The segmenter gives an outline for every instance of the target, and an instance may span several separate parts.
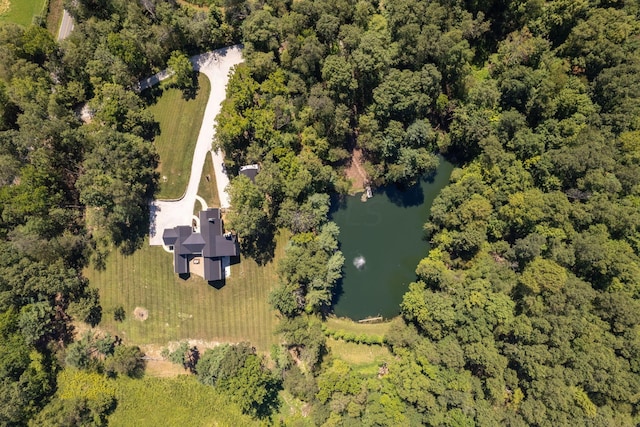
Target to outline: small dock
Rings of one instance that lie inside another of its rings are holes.
[[[365,187],[365,191],[361,196],[361,201],[364,202],[373,197],[373,195],[372,190],[370,185],[368,185]]]

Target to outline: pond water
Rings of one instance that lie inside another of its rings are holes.
[[[344,275],[334,299],[334,313],[338,316],[359,320],[369,316],[379,315],[389,318],[399,314],[403,294],[408,290],[408,284],[416,280],[415,270],[419,261],[428,254],[429,243],[424,239],[423,226],[428,219],[432,202],[442,188],[448,184],[453,165],[441,158],[439,167],[435,175],[405,190],[400,190],[394,185],[377,189],[370,200],[362,202],[359,195],[347,197],[339,203],[335,202],[331,216],[340,228],[339,242],[345,258]]]

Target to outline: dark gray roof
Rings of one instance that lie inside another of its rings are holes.
[[[186,256],[180,255],[174,252],[174,267],[175,273],[180,274],[185,274],[189,273],[188,257]]]
[[[215,239],[215,246],[214,244],[216,254],[214,255],[219,257],[224,256],[237,256],[237,247],[236,243],[235,238],[227,238],[223,236],[216,236]]]
[[[174,245],[178,237],[178,234],[176,230],[172,228],[173,229],[165,229],[163,233],[163,241],[164,245],[169,246]]]
[[[187,248],[191,254],[200,254],[205,246],[205,241],[203,237],[200,233],[193,233],[185,239],[182,243],[182,247]]]
[[[219,208],[212,208],[199,213],[200,233],[194,233],[191,226],[178,226],[171,229],[165,229],[163,233],[163,240],[166,246],[174,245],[174,271],[179,274],[189,273],[188,256],[193,255],[203,255],[204,278],[210,281],[222,279],[222,270],[221,257],[238,255],[238,246],[234,236],[225,237]]]
[[[239,174],[245,175],[246,176],[253,182],[255,181],[255,177],[256,177],[259,171],[259,165],[255,164],[251,164],[251,165],[240,166]]]
[[[223,279],[222,270],[222,261],[218,258],[204,258],[203,262],[204,272],[204,276],[205,280],[210,281],[214,281]]]
[[[201,232],[206,242],[203,252],[203,256],[208,257],[237,256],[237,247],[235,243],[235,238],[230,237],[228,238],[223,235],[222,221],[220,217],[219,209],[210,209],[200,213]]]
[[[174,252],[176,252],[180,255],[188,255],[192,253],[188,248],[183,246],[182,244],[192,233],[192,226],[178,226],[174,228],[178,236],[176,241],[174,244]]]

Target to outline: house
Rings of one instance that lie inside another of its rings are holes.
[[[244,175],[248,177],[252,182],[255,182],[255,178],[259,171],[259,165],[257,164],[253,164],[249,165],[241,166],[239,172],[240,175]]]
[[[225,277],[223,271],[223,261],[229,266],[229,257],[238,256],[238,247],[235,236],[230,233],[224,233],[223,225],[219,208],[210,208],[199,213],[199,231],[197,232],[190,226],[177,226],[173,228],[164,230],[162,238],[164,243],[174,255],[174,272],[178,274],[189,274],[194,265],[202,264],[198,268],[198,274],[203,276],[206,281],[216,281],[221,280]]]

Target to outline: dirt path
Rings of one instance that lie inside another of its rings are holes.
[[[365,182],[367,181],[367,176],[361,165],[362,165],[362,149],[354,149],[351,154],[351,159],[348,167],[345,171],[346,176],[352,183],[352,189],[354,193],[356,193],[364,191]]]

